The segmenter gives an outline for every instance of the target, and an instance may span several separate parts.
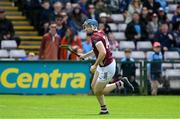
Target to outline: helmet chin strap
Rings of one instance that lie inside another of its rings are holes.
[[[91,36],[94,32],[98,31],[98,28],[94,26],[90,26],[92,27],[92,32],[87,33],[88,36]]]
[[[94,31],[98,31],[98,28],[94,26],[92,26],[92,30]]]
[[[92,31],[91,33],[87,33],[87,36],[91,36],[93,33]]]

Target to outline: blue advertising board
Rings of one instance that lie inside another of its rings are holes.
[[[1,61],[0,64],[0,93],[2,94],[6,93],[17,94],[81,94],[88,93],[90,90],[90,75],[89,68],[90,64],[87,62],[80,62],[60,61]]]

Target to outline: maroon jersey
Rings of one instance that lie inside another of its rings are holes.
[[[105,32],[97,31],[93,33],[91,37],[92,44],[93,50],[96,56],[97,59],[97,56],[98,58],[99,52],[96,47],[96,43],[100,41],[102,41],[102,42],[104,46],[106,51],[106,55],[103,61],[103,64],[100,64],[100,66],[106,66],[110,64],[113,60],[112,53],[109,46],[109,42],[108,39],[104,33]]]

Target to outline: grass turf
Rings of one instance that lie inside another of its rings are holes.
[[[105,118],[105,119],[110,118],[110,119],[117,118],[158,118],[156,119],[163,118],[180,118],[180,96],[158,96],[154,97],[148,96],[106,96],[106,100],[107,104],[110,114],[108,115],[98,115],[99,110],[99,106],[96,100],[95,96],[75,95],[62,95],[44,96],[46,95],[41,96],[7,95],[0,95],[0,118],[78,118],[76,119],[83,118],[88,119],[88,118],[92,119]]]

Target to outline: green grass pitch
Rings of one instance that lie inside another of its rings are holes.
[[[164,118],[175,119],[180,119],[180,96],[155,96],[157,97],[149,96],[106,96],[106,100],[107,104],[110,114],[108,115],[98,115],[99,110],[99,106],[95,96],[79,95],[53,95],[49,96],[43,95],[38,96],[18,95],[0,95],[0,118],[53,118],[74,119],[72,118],[81,119],[81,118],[88,119],[113,119],[134,118],[138,119],[151,118],[157,119]]]

